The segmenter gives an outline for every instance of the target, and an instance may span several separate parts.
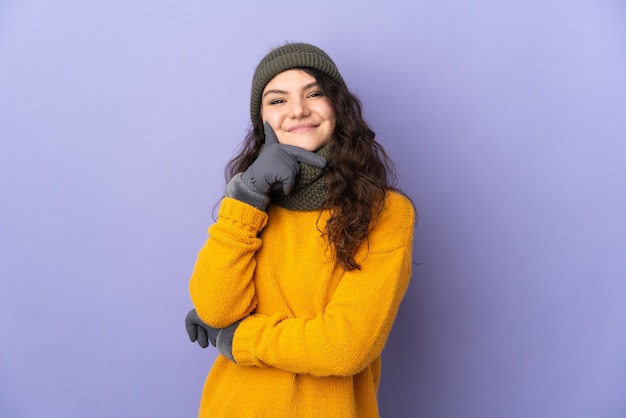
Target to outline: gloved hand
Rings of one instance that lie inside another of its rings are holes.
[[[230,360],[235,362],[232,352],[232,344],[235,332],[241,321],[239,321],[225,328],[215,328],[210,326],[199,318],[195,309],[191,309],[185,319],[186,330],[192,343],[197,341],[202,348],[208,347],[209,343],[213,346],[218,348],[219,352]]]
[[[187,313],[185,320],[186,329],[191,342],[196,342],[203,348],[208,347],[210,341],[211,346],[216,346],[219,329],[211,327],[199,318],[194,308]]]
[[[266,195],[275,190],[282,190],[286,196],[294,189],[296,177],[300,170],[300,162],[319,167],[323,167],[327,164],[324,158],[312,152],[299,147],[279,143],[277,138],[269,123],[265,122],[264,126],[265,136],[265,145],[256,159],[248,169],[242,174],[241,178],[252,191]]]
[[[239,321],[226,328],[220,329],[218,333],[216,344],[218,351],[224,356],[230,360],[236,363],[236,362],[232,353],[232,345],[235,332],[241,321]]]

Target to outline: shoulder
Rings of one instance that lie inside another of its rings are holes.
[[[387,191],[385,198],[384,206],[380,214],[380,221],[393,222],[399,222],[405,225],[409,224],[412,228],[416,221],[416,210],[411,200],[404,194],[396,190],[391,189]]]
[[[395,190],[389,190],[386,195],[383,209],[373,224],[368,237],[370,249],[376,252],[390,251],[402,247],[407,247],[412,242],[416,219],[416,212],[413,204],[407,196]]]

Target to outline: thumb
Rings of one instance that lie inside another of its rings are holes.
[[[272,144],[277,143],[279,142],[274,131],[268,122],[265,122],[264,124],[265,144]]]

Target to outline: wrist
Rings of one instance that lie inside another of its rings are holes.
[[[270,201],[269,197],[265,194],[258,192],[252,187],[248,185],[244,178],[244,173],[238,173],[227,183],[225,191],[225,196],[236,199],[255,207],[263,211],[265,211]]]
[[[236,330],[241,322],[240,320],[226,328],[220,329],[217,335],[217,342],[216,346],[219,352],[230,360],[236,363],[236,361],[232,353],[232,348],[234,336]]]

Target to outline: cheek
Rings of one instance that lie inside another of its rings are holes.
[[[281,118],[280,113],[270,108],[268,109],[262,109],[261,112],[261,117],[264,122],[266,121],[270,123],[270,124],[275,130],[280,126],[280,122]]]
[[[336,115],[334,110],[330,104],[326,101],[324,101],[324,105],[320,108],[320,112],[326,120],[330,121],[334,127],[336,120]]]
[[[279,142],[280,143],[284,143],[283,133],[281,129],[282,117],[279,112],[274,111],[273,109],[265,110],[261,109],[261,118],[263,122],[268,122],[274,131]]]
[[[330,122],[330,126],[333,132],[336,126],[336,116],[333,110],[331,109],[328,113],[326,117],[326,119]]]

